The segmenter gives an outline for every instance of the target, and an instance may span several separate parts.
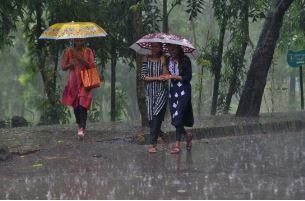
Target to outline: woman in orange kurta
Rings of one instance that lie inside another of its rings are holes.
[[[85,89],[82,83],[81,76],[80,72],[82,68],[94,68],[94,57],[93,52],[91,49],[84,46],[85,42],[85,39],[74,39],[74,48],[69,48],[65,51],[62,66],[63,71],[69,70],[69,72],[66,86],[65,87],[62,98],[62,104],[72,106],[74,110],[76,121],[78,125],[78,130],[77,135],[79,139],[83,139],[84,135],[84,131],[86,127],[87,115],[87,110],[89,110],[92,98],[92,93],[88,90]]]

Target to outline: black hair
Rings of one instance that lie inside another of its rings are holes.
[[[185,67],[186,69],[189,62],[190,62],[188,57],[185,54],[182,47],[183,46],[177,45],[178,53],[178,60],[179,64],[178,68],[179,68],[180,75],[184,75],[185,73]]]
[[[178,53],[179,62],[180,64],[185,55],[183,49],[180,45],[177,45]]]

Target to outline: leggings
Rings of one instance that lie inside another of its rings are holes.
[[[79,107],[74,108],[74,112],[76,120],[76,124],[77,123],[79,128],[83,128],[84,129],[86,128],[87,114],[87,109],[81,106],[77,106]]]
[[[185,135],[186,133],[186,131],[183,125],[177,125],[179,126],[175,126],[176,130],[176,141],[181,141],[182,135]]]
[[[161,110],[157,115],[153,115],[152,119],[153,120],[149,121],[150,131],[150,144],[157,144],[157,140],[160,135],[161,129],[161,125],[164,118],[165,113],[166,109],[166,103]]]

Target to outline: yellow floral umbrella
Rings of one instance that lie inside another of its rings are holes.
[[[63,23],[57,23],[51,26],[46,30],[42,33],[39,39],[52,39],[56,40],[65,39],[86,38],[97,37],[105,37],[107,34],[105,30],[96,24],[92,22],[77,22],[71,21],[73,22]]]

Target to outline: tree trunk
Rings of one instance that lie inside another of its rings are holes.
[[[233,66],[233,71],[232,76],[230,80],[228,93],[225,100],[224,110],[224,114],[227,114],[230,108],[232,97],[237,91],[238,85],[237,87],[238,76],[240,75],[243,65],[244,58],[248,44],[249,38],[249,19],[248,21],[249,15],[249,10],[250,0],[246,0],[242,1],[241,20],[241,26],[240,28],[243,36],[236,40],[242,40],[240,45],[237,49],[234,56],[236,61],[237,61]]]
[[[221,29],[219,35],[219,39],[217,51],[215,60],[212,61],[213,66],[215,70],[214,71],[215,75],[214,73],[215,79],[214,77],[213,93],[212,100],[211,115],[215,115],[216,114],[217,106],[217,101],[219,93],[219,85],[221,74],[222,60],[223,48],[225,32],[226,31],[227,19],[228,18],[224,17],[222,22],[221,23]]]
[[[163,24],[162,31],[166,33],[169,31],[168,23],[168,19],[167,4],[167,0],[163,0]]]
[[[145,85],[144,81],[140,78],[141,69],[142,65],[142,58],[139,56],[138,55],[136,59],[137,67],[136,71],[137,77],[137,83],[136,81],[137,86],[137,90],[138,104],[141,114],[141,122],[142,126],[148,126],[147,112],[146,110],[145,93]]]
[[[59,55],[58,57],[59,53],[59,50],[57,42],[55,42],[54,47],[55,45],[54,50],[54,63],[53,78],[53,89],[55,95],[56,92],[57,76],[58,67],[58,63]]]
[[[47,81],[47,78],[44,72],[45,58],[45,57],[43,54],[43,41],[38,39],[40,38],[39,37],[42,32],[42,4],[38,2],[35,7],[36,11],[36,39],[37,41],[36,52],[37,50],[36,54],[38,58],[38,67],[41,74],[44,85]],[[47,89],[45,89],[46,91],[47,93]]]
[[[192,17],[191,22],[192,32],[193,36],[193,40],[195,47],[197,47],[197,43],[196,30],[195,21]]]
[[[200,116],[201,115],[202,105],[203,104],[202,101],[203,103],[202,99],[203,83],[203,72],[204,66],[201,66],[199,77],[199,89],[198,104],[198,116]]]
[[[239,116],[258,116],[260,111],[261,103],[264,90],[266,83],[268,73],[273,56],[277,40],[279,36],[279,32],[282,25],[284,14],[294,0],[279,0],[276,4],[276,8],[272,11],[271,11],[266,19],[254,54],[251,63],[250,68],[247,75],[247,78],[240,101],[238,107],[236,115]]]
[[[0,120],[3,120],[4,116],[3,105],[2,97],[3,97],[1,93],[0,100]]]
[[[300,89],[301,103],[301,110],[304,110],[304,97],[303,82],[303,68],[301,65],[299,68],[299,74],[300,80],[299,78],[300,85]]]
[[[294,70],[296,69],[292,69],[290,72],[290,80],[289,95],[289,103],[290,109],[294,110],[296,109],[295,106],[295,88],[296,84],[295,79],[296,77],[295,72]]]
[[[199,85],[198,83],[199,87],[199,91],[198,102],[197,101],[198,107],[197,105],[198,109],[198,116],[202,115],[201,114],[202,106],[202,95],[203,85],[202,87],[203,81],[203,68],[204,68],[202,65],[200,70],[199,77],[199,81],[198,79]],[[193,36],[193,41],[196,48],[197,48],[196,30],[194,19],[191,19],[191,24]]]
[[[37,1],[35,5],[36,19],[36,36],[35,36],[37,41],[36,50],[36,55],[38,59],[38,63],[37,63],[39,71],[42,77],[42,80],[44,84],[44,90],[47,96],[48,101],[51,106],[55,104],[56,99],[52,83],[52,78],[48,77],[48,74],[46,69],[45,68],[46,56],[43,49],[44,47],[43,40],[39,40],[39,37],[43,31],[42,28],[42,16],[43,6],[41,2]],[[55,123],[55,124],[59,123],[59,118],[57,118],[57,115],[54,115],[54,111],[52,107],[47,107],[40,119],[43,123]]]
[[[148,126],[148,122],[146,110],[145,95],[145,90],[144,81],[140,78],[142,63],[142,59],[140,55],[136,55],[136,85],[137,97],[138,105],[141,116],[141,122],[142,126]],[[139,39],[143,34],[143,33],[142,12],[140,8],[139,10],[133,11],[132,16],[133,22],[132,20],[133,32],[132,30],[133,36],[133,41],[135,41]],[[141,1],[139,0],[134,0],[134,4],[135,4]]]
[[[112,38],[111,49],[111,121],[115,121],[116,109],[116,99],[115,95],[116,89],[115,85],[116,83],[116,66],[117,60],[116,43],[115,38]]]
[[[57,97],[56,91],[57,89],[57,77],[59,54],[59,48],[57,43],[55,40],[55,42],[51,44],[51,49],[50,51],[51,57],[53,60],[54,66],[52,74],[52,76],[48,77],[48,86],[49,90],[48,93],[49,93],[48,97],[52,97],[49,100],[52,106],[60,103],[57,102],[60,101]],[[59,120],[60,116],[57,106],[49,111],[48,112],[50,116],[51,122],[58,123],[59,123],[58,118]]]

